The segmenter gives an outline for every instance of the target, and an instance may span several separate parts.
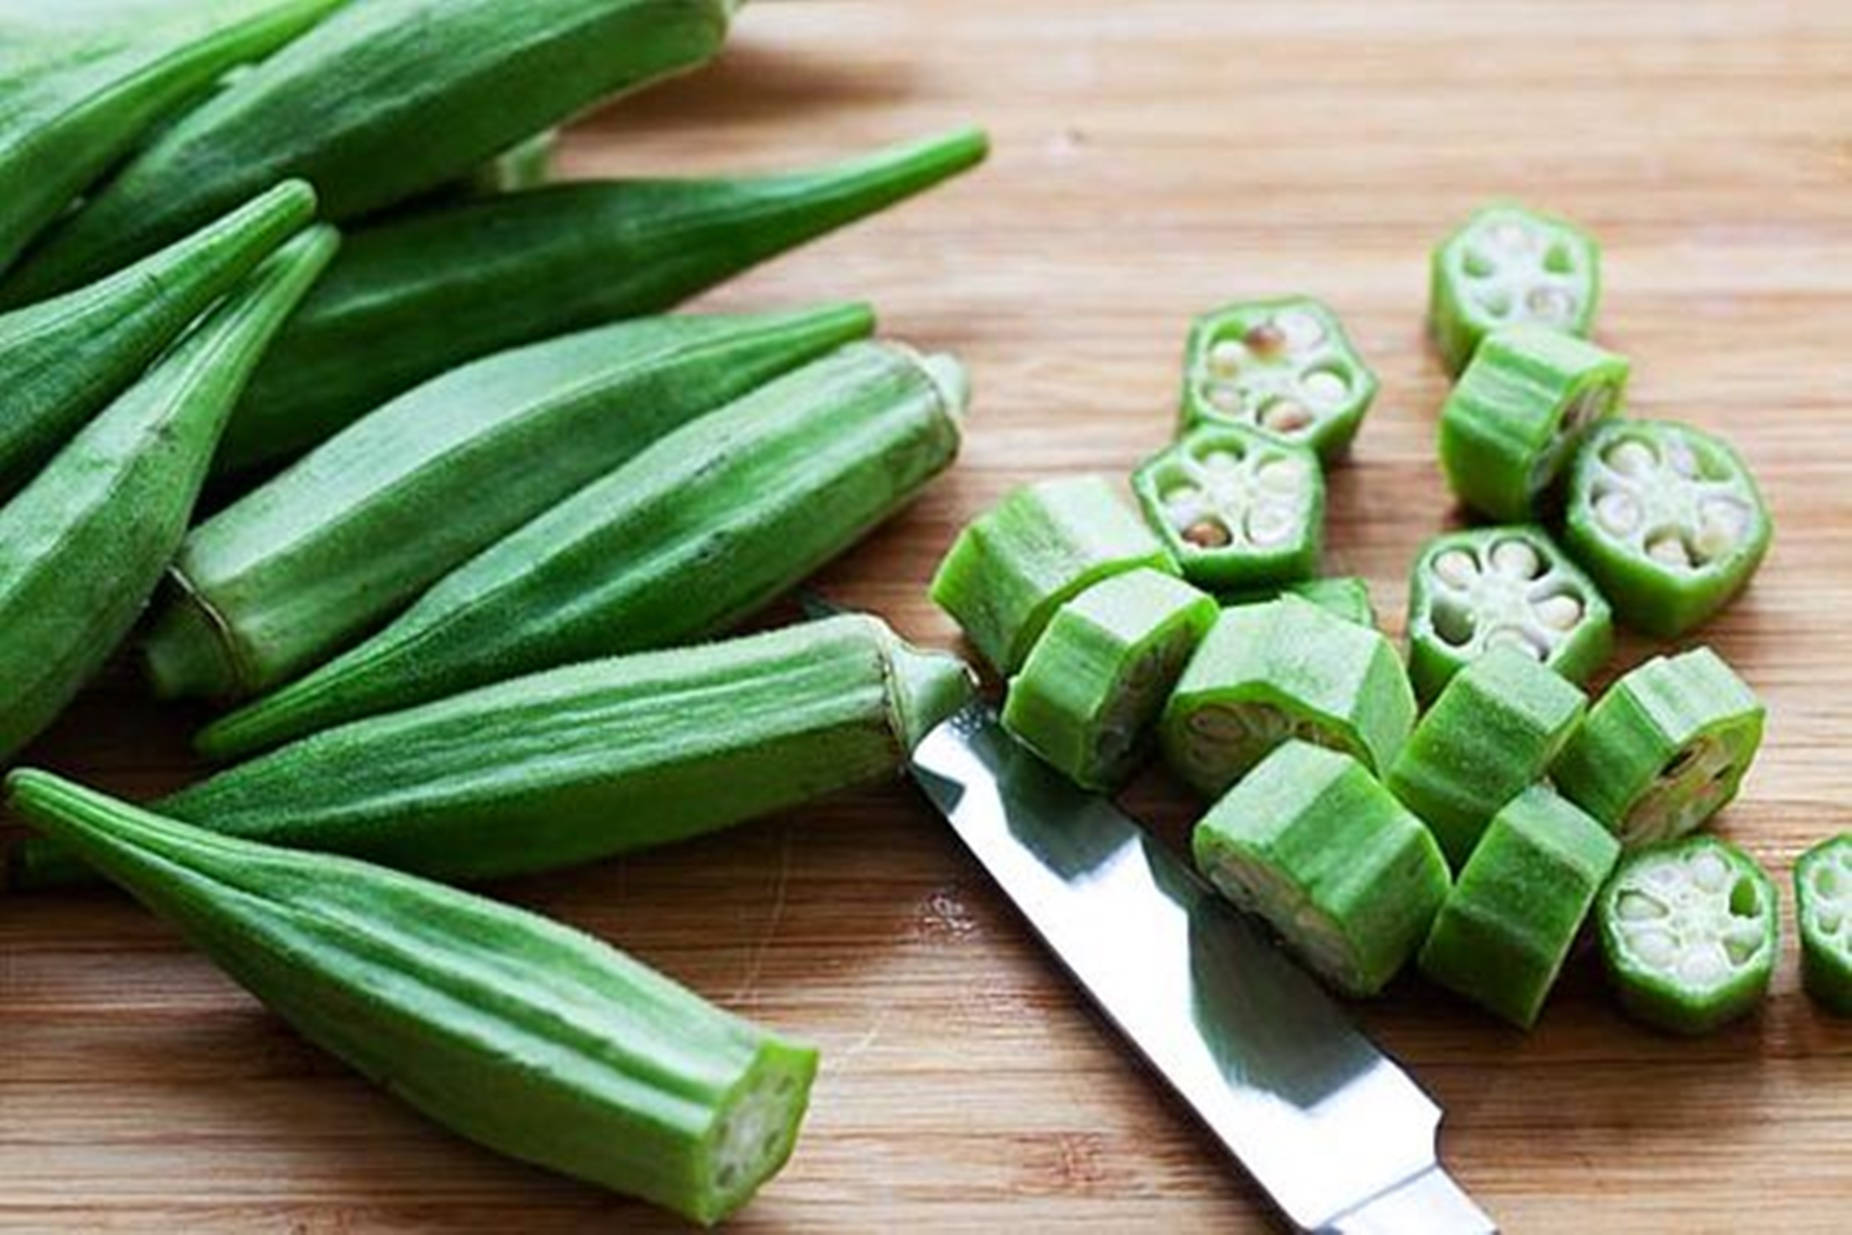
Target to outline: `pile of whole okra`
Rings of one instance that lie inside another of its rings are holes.
[[[7,855],[11,889],[47,891],[104,876],[131,891],[302,1033],[447,1127],[490,1147],[712,1223],[744,1204],[792,1152],[818,1058],[578,932],[448,885],[574,865],[703,833],[896,773],[921,734],[970,700],[969,670],[859,615],[707,642],[850,546],[952,463],[969,391],[957,361],[874,340],[867,306],[836,303],[754,315],[654,315],[749,266],[902,200],[981,161],[986,139],[969,129],[806,172],[733,179],[546,183],[552,127],[599,100],[712,58],[736,0],[95,0],[0,7],[0,756],[15,757],[125,644],[160,697],[205,699],[226,710],[196,744],[226,769],[142,809],[31,768],[7,776],[11,809],[40,832]],[[1668,637],[1699,624],[1747,581],[1768,541],[1767,513],[1732,451],[1689,427],[1613,419],[1627,365],[1582,341],[1595,312],[1596,251],[1568,225],[1503,208],[1480,215],[1436,253],[1434,326],[1460,381],[1443,417],[1442,455],[1460,496],[1502,525],[1440,538],[1417,561],[1408,668],[1374,626],[1360,582],[1317,579],[1324,480],[1375,388],[1332,315],[1308,299],[1241,304],[1203,319],[1189,347],[1184,437],[1135,477],[1144,523],[1097,477],[1027,487],[964,532],[933,589],[1010,684],[1006,723],[1081,784],[1112,789],[1131,771],[1155,722],[1169,763],[1216,804],[1196,834],[1203,869],[1341,990],[1374,992],[1419,948],[1425,973],[1528,1025],[1592,902],[1627,1003],[1655,1024],[1703,1029],[1751,1006],[1775,956],[1775,889],[1742,853],[1710,837],[1679,841],[1734,794],[1762,731],[1756,699],[1708,650],[1649,662],[1590,707],[1574,684],[1607,656],[1610,615]],[[1809,989],[1843,1012],[1852,1001],[1852,838],[1839,837],[1797,868]],[[1566,473],[1565,552],[1534,524]]]

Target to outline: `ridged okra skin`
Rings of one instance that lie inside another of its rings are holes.
[[[500,350],[634,316],[660,312],[746,268],[912,196],[980,162],[988,149],[982,131],[965,129],[802,172],[736,179],[576,182],[464,204],[423,208],[356,230],[328,275],[292,320],[261,367],[227,432],[217,470],[229,474],[294,457],[378,405],[447,370]]]
[[[672,316],[627,322],[499,354],[428,382],[352,425],[278,477],[191,531],[175,561],[173,597],[158,618],[145,648],[150,678],[161,696],[250,697],[310,670],[398,612],[444,575],[679,427],[871,330],[874,320],[865,305],[832,305],[788,313],[745,316]]]
[[[221,833],[290,847],[341,853],[447,881],[485,880],[567,867],[700,835],[896,774],[924,733],[969,699],[972,678],[954,657],[912,649],[876,618],[845,616],[728,641],[588,662],[518,679],[324,731],[213,776],[153,805],[158,812]],[[31,840],[13,851],[8,884],[22,891],[84,882],[90,873],[73,855],[47,840]]]
[[[1193,831],[1193,849],[1197,868],[1242,910],[1263,916],[1316,974],[1345,994],[1364,998],[1380,991],[1419,947],[1450,889],[1446,864],[1430,833],[1351,756],[1293,739],[1278,747],[1211,809]]]
[[[1483,340],[1443,407],[1439,431],[1439,456],[1451,489],[1468,506],[1497,522],[1520,523],[1543,517],[1543,501],[1591,428],[1621,406],[1630,367],[1626,359],[1548,327],[1531,324],[1498,329]]]
[[[302,1035],[449,1130],[503,1154],[661,1205],[699,1223],[712,1224],[742,1206],[787,1160],[795,1145],[818,1060],[817,1053],[716,1007],[601,941],[517,908],[363,862],[234,840],[150,813],[37,770],[20,770],[7,778],[11,805],[30,823],[80,854],[163,918]]]
[[[535,132],[612,95],[711,59],[723,43],[735,0],[364,0],[345,6],[193,110],[140,151],[73,216],[55,227],[18,269],[7,290],[17,298],[38,298],[90,281],[179,237],[263,187],[291,176],[316,185],[326,219],[339,222],[370,214],[455,178]]]
[[[1204,797],[1216,798],[1283,742],[1297,738],[1346,752],[1378,775],[1391,766],[1414,724],[1417,706],[1399,657],[1382,633],[1346,620],[1294,595],[1270,602],[1224,610],[1187,665],[1164,711],[1159,734],[1167,764]]]
[[[1192,651],[1220,612],[1214,599],[1168,573],[1142,568],[1105,578],[1059,608],[1010,686],[1001,718],[1003,726],[1054,767],[1082,786],[1108,792],[1122,785],[1147,749],[1150,729]]]
[[[1420,972],[1521,1029],[1532,1028],[1599,893],[1620,855],[1620,846],[1600,824],[1540,783],[1516,795],[1495,814],[1435,919],[1419,957]]]
[[[1735,797],[1761,742],[1766,710],[1748,686],[1712,649],[1701,647],[1673,657],[1654,657],[1615,681],[1597,702],[1552,767],[1552,776],[1563,793],[1611,829],[1629,849],[1677,838],[1697,828]]]
[[[1804,989],[1822,1009],[1842,1017],[1852,1017],[1852,832],[1846,832],[1815,845],[1798,859],[1793,874],[1797,899],[1797,919],[1801,942],[1801,972]]]
[[[1058,607],[1100,580],[1141,566],[1176,575],[1178,565],[1152,531],[1121,500],[1111,483],[1096,474],[1045,480],[1017,488],[963,530],[938,567],[930,586],[931,599],[957,622],[972,645],[1000,675],[1017,673]]]
[[[219,434],[258,354],[331,257],[338,239],[330,228],[313,228],[281,247],[134,384],[92,420],[21,493],[0,510],[0,694],[0,760],[16,752],[55,718],[131,629],[180,542]]]
[[[958,449],[968,390],[957,362],[891,344],[857,343],[791,373],[669,435],[448,574],[389,626],[328,665],[206,729],[198,745],[214,758],[245,753],[327,727],[573,661],[672,645],[712,634],[762,606],[860,539],[950,465]]]
[[[1462,870],[1494,815],[1517,794],[1543,778],[1584,717],[1588,701],[1582,691],[1529,656],[1506,648],[1493,648],[1451,679],[1402,747],[1384,780],[1388,788],[1433,830],[1454,871]]]
[[[1216,593],[1218,601],[1226,608],[1265,603],[1286,594],[1295,595],[1357,625],[1373,629],[1379,628],[1379,621],[1365,580],[1357,576],[1337,576],[1300,580],[1279,587]]]
[[[1566,546],[1606,594],[1620,620],[1643,633],[1669,639],[1691,631],[1721,610],[1746,586],[1766,554],[1772,537],[1773,523],[1749,467],[1727,443],[1692,426],[1662,421],[1613,421],[1596,429],[1576,458],[1565,517]]]
[[[0,315],[0,361],[5,367],[5,382],[0,383],[0,501],[21,489],[91,417],[129,386],[203,312],[239,282],[282,242],[312,220],[316,209],[314,191],[303,181],[290,181],[276,187],[183,240],[98,283],[45,302]]]
[[[1746,853],[1715,836],[1701,835],[1650,847],[1625,856],[1600,895],[1596,913],[1608,975],[1624,1010],[1642,1022],[1673,1034],[1707,1034],[1749,1013],[1765,996],[1778,952],[1778,902],[1775,884]]]
[[[1592,329],[1601,289],[1599,248],[1591,238],[1568,221],[1512,204],[1499,204],[1479,210],[1434,250],[1431,259],[1429,330],[1448,374],[1457,375],[1466,368],[1483,338],[1491,332],[1513,324],[1532,323],[1585,339]]]

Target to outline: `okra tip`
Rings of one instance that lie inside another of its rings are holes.
[[[189,585],[182,571],[176,566],[168,571],[173,599],[159,613],[141,648],[142,669],[154,696],[161,700],[194,697],[234,700],[249,693],[229,643],[230,631],[201,596]]]
[[[887,658],[893,728],[910,755],[928,732],[970,701],[975,692],[976,678],[968,664],[948,653],[917,648],[896,636],[889,643]]]

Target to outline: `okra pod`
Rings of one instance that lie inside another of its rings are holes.
[[[873,328],[866,306],[848,305],[757,316],[674,316],[623,323],[500,354],[437,378],[360,420],[276,478],[190,532],[173,566],[174,597],[159,616],[145,647],[148,671],[159,695],[241,699],[265,691],[323,662],[390,618],[445,574],[675,429]]]
[[[331,229],[316,227],[284,245],[123,394],[96,416],[0,514],[0,700],[0,760],[18,751],[61,711],[130,630],[179,544],[220,431],[259,352],[331,256],[337,239]]]
[[[8,777],[11,804],[25,819],[90,862],[164,919],[304,1037],[449,1130],[505,1155],[660,1205],[708,1225],[741,1207],[789,1159],[817,1066],[817,1053],[718,1008],[599,940],[511,906],[352,859],[277,848],[209,833],[32,769]]]
[[[1798,923],[1801,940],[1801,970],[1804,989],[1820,1007],[1841,1017],[1852,1017],[1852,832],[1846,832],[1815,845],[1800,857],[1794,868]]]
[[[384,402],[451,368],[501,350],[669,307],[751,266],[922,191],[980,162],[987,148],[983,132],[965,129],[836,164],[795,173],[740,179],[577,182],[459,205],[423,208],[358,229],[329,273],[279,338],[228,428],[218,467],[221,475],[291,459]]]
[[[1359,576],[1337,576],[1301,580],[1270,588],[1217,593],[1217,600],[1225,607],[1264,603],[1285,594],[1295,595],[1357,625],[1375,629],[1379,624],[1366,581]]]
[[[1457,375],[1466,368],[1485,335],[1507,326],[1528,322],[1585,339],[1591,330],[1600,294],[1600,252],[1593,240],[1568,221],[1514,205],[1497,205],[1480,210],[1432,252],[1429,329],[1447,372]]]
[[[214,758],[247,752],[328,726],[589,657],[667,646],[713,633],[756,609],[841,552],[919,492],[956,454],[967,393],[962,369],[947,356],[924,358],[901,346],[864,343],[850,345],[678,430],[454,570],[384,630],[308,676],[207,728],[198,742]]]

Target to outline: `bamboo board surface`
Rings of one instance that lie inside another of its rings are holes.
[[[1303,290],[1333,303],[1384,384],[1352,462],[1333,476],[1329,568],[1368,576],[1379,608],[1399,632],[1405,568],[1418,543],[1455,520],[1432,458],[1433,420],[1445,385],[1421,338],[1426,248],[1482,198],[1510,194],[1575,216],[1606,244],[1607,290],[1599,337],[1635,359],[1634,409],[1727,431],[1759,473],[1779,520],[1774,551],[1751,593],[1705,633],[1767,699],[1772,719],[1761,761],[1720,827],[1780,874],[1812,839],[1852,826],[1843,761],[1852,718],[1852,404],[1846,401],[1852,281],[1852,7],[1839,3],[1300,0],[1297,4],[821,0],[750,6],[721,65],[594,116],[571,133],[564,159],[574,175],[791,166],[972,119],[991,126],[998,152],[977,176],[739,280],[708,302],[734,308],[866,295],[894,334],[966,357],[980,392],[966,458],[927,498],[824,575],[824,590],[935,644],[954,637],[922,587],[957,526],[1019,480],[1087,468],[1120,475],[1168,436],[1181,337],[1189,314],[1226,298]],[[505,886],[499,892],[609,938],[724,1004],[821,1044],[826,1059],[795,1161],[735,1225],[742,1232],[1269,1230],[1256,1193],[1093,1018],[948,832],[907,789],[895,786],[628,862]],[[159,925],[120,899],[99,895],[0,905],[0,1228],[45,1230],[518,1231],[674,1230],[660,1215],[491,1157],[433,1130],[301,1043]],[[1672,1042],[1631,1027],[1609,1007],[1587,957],[1576,963],[1535,1033],[1522,1037],[1413,982],[1358,1015],[1446,1108],[1445,1156],[1461,1181],[1512,1231],[1845,1231],[1852,1221],[1852,1026],[1818,1016],[1798,992],[1790,904],[1773,998],[1759,1017],[1702,1042]],[[94,691],[29,758],[137,797],[192,776],[183,736],[198,717],[153,709],[121,673]],[[1155,774],[1128,795],[1134,810],[1178,838],[1192,807]],[[1637,662],[1649,645],[1627,640],[1616,665]]]

